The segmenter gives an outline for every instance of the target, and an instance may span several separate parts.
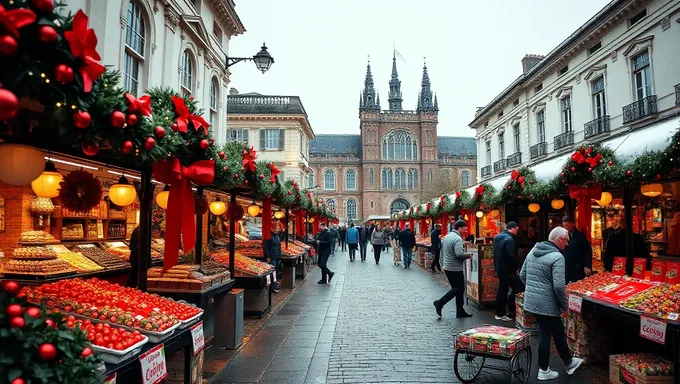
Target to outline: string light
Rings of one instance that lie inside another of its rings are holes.
[[[48,85],[50,82],[50,80],[49,79],[45,79],[45,81]]]
[[[62,103],[61,102],[57,102],[56,105],[58,108],[62,106]]]
[[[46,77],[45,73],[41,73],[40,76],[41,78],[45,78]]]
[[[29,76],[32,76],[33,74],[32,70],[31,72],[30,70],[28,73]]]
[[[72,105],[71,107],[74,111],[77,107],[76,105]]]

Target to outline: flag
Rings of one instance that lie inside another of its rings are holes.
[[[405,63],[407,63],[406,60],[403,55],[401,55],[395,48],[395,53],[398,58]]]

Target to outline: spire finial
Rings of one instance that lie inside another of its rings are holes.
[[[402,110],[401,83],[398,77],[397,67],[396,62],[396,46],[393,49],[393,58],[391,79],[389,83],[389,99],[388,97],[389,109],[391,111],[400,111]]]

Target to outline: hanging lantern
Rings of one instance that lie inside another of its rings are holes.
[[[607,192],[602,192],[601,197],[599,200],[596,200],[597,204],[601,206],[602,207],[604,207],[610,204],[613,198],[612,197],[611,193]]]
[[[282,211],[280,210],[278,210],[274,212],[274,218],[278,220],[283,219],[285,217],[285,213]]]
[[[159,193],[157,195],[155,200],[159,207],[163,209],[167,209],[169,194],[169,189],[170,189],[169,185],[165,185],[164,189]]]
[[[226,211],[226,207],[227,208],[225,203],[221,201],[219,197],[217,197],[210,205],[209,207],[210,211],[213,215],[218,216],[222,215]]]
[[[308,221],[309,223],[313,223],[315,220],[315,218],[314,217],[310,217]]]
[[[44,157],[41,151],[32,147],[28,146],[10,143],[2,143],[0,146],[0,172],[0,180],[11,185],[27,185],[40,176],[45,167]]]
[[[478,218],[482,218],[484,215],[485,214],[481,211],[477,211],[475,215]]]
[[[498,217],[500,215],[500,211],[497,209],[495,209],[491,211],[491,216],[494,217]]]
[[[258,216],[261,210],[259,206],[253,200],[253,202],[247,209],[248,215],[252,217],[254,217]]]
[[[464,220],[467,221],[469,220],[469,218],[467,214],[464,215]]]
[[[134,202],[137,196],[135,188],[128,181],[125,176],[121,176],[118,182],[112,186],[109,190],[109,199],[116,205],[122,207],[128,206]]]
[[[38,197],[53,198],[57,197],[59,194],[60,182],[62,181],[63,177],[57,170],[53,162],[48,160],[45,164],[44,171],[34,180],[30,183],[34,192]]]
[[[644,196],[651,197],[655,197],[661,195],[663,192],[663,187],[662,185],[658,183],[653,183],[655,184],[651,184],[643,185],[641,187],[641,192]]]
[[[551,205],[553,209],[558,210],[562,209],[564,207],[565,203],[562,199],[555,199],[551,201]]]
[[[529,211],[533,213],[537,213],[540,209],[540,205],[535,203],[532,203],[528,205],[528,207]]]

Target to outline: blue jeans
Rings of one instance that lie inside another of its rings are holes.
[[[334,255],[335,250],[336,246],[336,241],[337,240],[333,239],[330,244],[331,248],[331,255]]]
[[[277,278],[277,281],[271,285],[275,288],[278,288],[279,286],[280,276],[278,275],[278,271],[279,267],[282,263],[281,259],[270,259],[270,260],[269,264],[273,266],[274,267]]]
[[[405,267],[409,267],[411,265],[413,248],[408,248],[402,247],[402,254],[403,262]]]

